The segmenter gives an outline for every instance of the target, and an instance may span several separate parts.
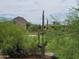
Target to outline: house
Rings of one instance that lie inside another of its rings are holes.
[[[26,29],[26,27],[27,21],[22,17],[19,16],[15,18],[14,17],[13,21],[16,25],[24,29]]]

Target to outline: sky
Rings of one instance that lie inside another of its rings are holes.
[[[76,0],[0,0],[0,17],[3,17],[14,18],[18,16],[24,17],[27,21],[37,24],[41,24],[42,14],[43,9],[45,12],[45,20],[47,20],[48,18],[49,22],[51,22],[54,20],[51,18],[51,15],[55,17],[57,17],[55,18],[59,21],[63,21],[66,17],[67,12],[68,13],[70,8],[75,7],[77,5]]]

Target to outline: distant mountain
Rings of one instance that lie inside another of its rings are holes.
[[[0,22],[6,21],[10,21],[12,19],[4,17],[0,17]]]

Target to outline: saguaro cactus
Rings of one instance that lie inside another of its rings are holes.
[[[44,11],[43,9],[42,18],[42,32],[44,29]]]
[[[48,28],[48,18],[47,20],[47,30]]]
[[[41,50],[41,55],[42,59],[44,59],[45,51],[45,46],[47,45],[47,41],[44,40],[44,11],[43,9],[42,18],[42,24],[41,28],[42,28],[41,32],[42,33],[38,32],[38,46]],[[48,20],[47,23],[48,25]],[[41,34],[41,39],[40,37]],[[41,41],[41,42],[40,43],[40,41]]]
[[[44,45],[44,11],[43,9],[42,20],[42,58],[44,59],[45,48]]]

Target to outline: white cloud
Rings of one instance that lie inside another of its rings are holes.
[[[46,17],[49,17],[50,14],[59,16],[60,18],[63,18],[61,17],[60,16],[63,16],[64,18],[63,13],[64,15],[67,11],[68,13],[67,9],[73,6],[76,6],[76,0],[0,0],[0,17],[2,15],[3,17],[3,15],[8,17],[12,15],[13,17],[16,16],[20,15],[21,16],[25,17],[26,19],[30,19],[30,21],[34,22],[32,23],[36,22],[34,23],[39,23],[42,21],[40,21],[43,8],[45,11]]]

